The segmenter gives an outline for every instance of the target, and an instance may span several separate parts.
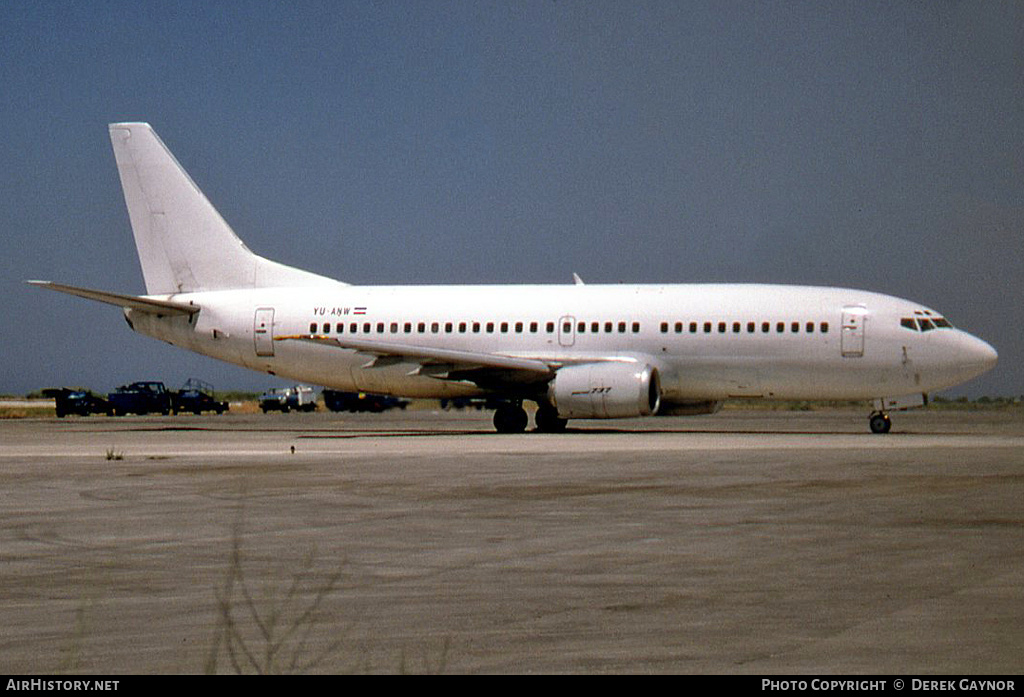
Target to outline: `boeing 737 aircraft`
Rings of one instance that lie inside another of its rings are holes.
[[[523,401],[537,402],[536,430],[563,431],[568,420],[713,413],[725,399],[874,400],[869,426],[876,434],[890,431],[889,411],[924,405],[928,393],[962,383],[992,368],[998,356],[989,344],[953,327],[941,314],[918,303],[876,293],[839,288],[741,284],[637,285],[559,285],[471,286],[355,286],[270,261],[251,252],[234,233],[147,123],[116,123],[109,131],[147,290],[141,297],[36,281],[29,283],[121,307],[131,329],[183,348],[258,371],[337,389],[423,398],[494,395],[508,400],[494,415],[498,432],[523,432],[529,424]]]

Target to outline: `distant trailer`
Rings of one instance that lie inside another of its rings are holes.
[[[390,396],[373,394],[362,392],[345,392],[328,389],[324,389],[322,393],[326,407],[330,410],[336,412],[346,411],[351,412],[365,412],[380,413],[394,408],[405,409],[410,401]]]
[[[198,415],[206,411],[213,411],[218,414],[222,414],[229,409],[229,403],[215,400],[214,389],[210,384],[195,378],[190,378],[179,391],[173,395],[173,413],[189,412]]]
[[[286,413],[292,410],[311,412],[317,409],[316,394],[312,387],[301,385],[297,385],[289,388],[271,388],[259,397],[259,406],[264,413],[271,411],[279,411]]]

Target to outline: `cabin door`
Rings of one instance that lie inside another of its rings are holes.
[[[866,310],[862,307],[845,307],[843,313],[841,336],[841,349],[843,357],[862,357],[864,353],[865,337]]]
[[[255,352],[257,356],[266,357],[274,357],[273,333],[274,319],[274,308],[260,308],[255,311],[254,324],[254,334]]]

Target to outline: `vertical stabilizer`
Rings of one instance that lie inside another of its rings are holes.
[[[150,295],[226,289],[336,284],[333,280],[268,260],[251,252],[235,234],[147,123],[119,123],[108,126],[147,290]]]

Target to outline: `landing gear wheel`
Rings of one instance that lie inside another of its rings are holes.
[[[888,414],[884,413],[875,413],[870,416],[869,423],[871,431],[877,434],[884,434],[889,432],[892,424]]]
[[[566,428],[568,420],[559,417],[556,409],[548,405],[541,404],[535,415],[536,430],[540,432],[549,433],[556,433],[563,432]]]
[[[521,405],[517,404],[506,404],[501,406],[495,411],[494,420],[494,426],[499,433],[521,433],[525,431],[528,424],[528,415]]]

